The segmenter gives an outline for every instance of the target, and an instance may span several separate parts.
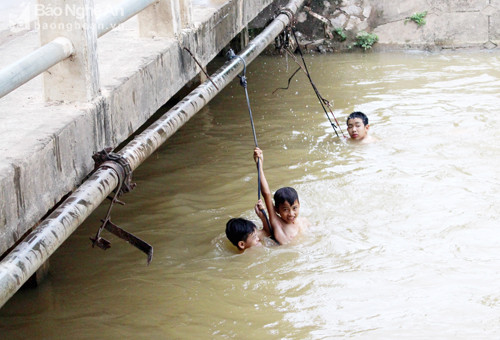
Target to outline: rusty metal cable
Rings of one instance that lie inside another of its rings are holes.
[[[187,47],[182,48],[188,52],[204,74],[207,77],[217,90],[219,90],[219,89],[205,70],[201,64],[196,58],[193,54]]]
[[[258,147],[257,137],[250,103],[248,92],[248,85],[246,77],[246,63],[244,59],[240,56],[235,54],[231,48],[227,53],[227,56],[229,60],[239,57],[242,60],[244,67],[241,75],[238,75],[240,81],[240,85],[244,88],[246,99],[253,135],[255,147]],[[258,199],[261,200],[261,191],[260,160],[257,160],[258,187]],[[270,232],[272,238],[274,239],[274,233],[273,228],[264,209],[260,209],[264,216]]]
[[[297,73],[301,69],[303,70],[307,77],[312,87],[329,122],[337,136],[340,137],[337,131],[337,127],[342,134],[344,138],[346,137],[342,129],[331,108],[330,102],[322,96],[313,81],[310,74],[301,49],[296,36],[294,27],[289,27],[284,30],[285,35],[288,29],[291,33],[297,45],[297,49],[302,60],[302,63],[299,62],[297,58],[288,48],[288,46],[281,46],[286,53],[291,56],[294,61],[298,64],[299,68],[289,77],[287,87],[278,88],[272,92],[273,94],[277,91],[281,89],[285,90],[289,88],[290,83],[292,79]],[[328,110],[335,121],[335,124],[331,119],[329,115],[325,106],[327,106]]]

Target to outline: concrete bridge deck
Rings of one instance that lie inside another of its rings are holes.
[[[200,69],[182,47],[188,47],[204,66],[210,61],[253,19],[266,7],[271,4],[272,0],[247,1],[243,0],[193,0],[192,5],[192,25],[176,38],[139,38],[137,21],[134,17],[99,39],[97,49],[100,80],[100,95],[91,102],[44,102],[42,76],[37,77],[0,99],[0,255],[12,247],[19,238],[33,227],[65,195],[75,189],[93,168],[92,154],[106,147],[115,147],[132,134],[179,90],[199,73]],[[28,54],[40,46],[39,32],[35,29],[24,29],[8,25],[23,14],[21,6],[32,4],[34,0],[28,0],[6,9],[0,17],[0,69]],[[119,4],[118,0],[95,0],[96,11],[103,7]]]

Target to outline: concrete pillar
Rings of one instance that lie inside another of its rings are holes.
[[[190,0],[180,0],[180,13],[181,25],[181,29],[190,28],[192,25],[192,1]]]
[[[181,27],[181,19],[179,13],[179,0],[159,0],[138,14],[139,30],[141,37],[166,37],[175,38],[180,33]]]
[[[236,37],[232,39],[228,45],[223,50],[223,55],[226,55],[227,51],[230,47],[232,49],[237,53],[238,53],[248,46],[249,42],[249,31],[247,26],[241,30]]]
[[[205,82],[208,78],[203,71],[201,71],[196,75],[181,88],[172,98],[175,101],[180,101],[199,86],[201,84]],[[207,72],[207,68],[205,67],[202,69],[206,72]]]
[[[29,288],[35,288],[39,286],[46,278],[48,276],[49,270],[49,260],[46,260],[36,271],[25,283],[22,287]]]
[[[206,81],[208,78],[205,73],[207,73],[207,68],[205,67],[202,69],[206,72],[201,71],[203,72],[198,73],[198,75],[194,78],[197,78],[197,80],[199,83],[200,84]]]
[[[249,33],[248,26],[247,26],[239,33],[240,43],[240,50],[243,50],[249,43]]]
[[[97,58],[97,33],[93,0],[38,0],[36,9],[40,27],[40,39],[42,45],[47,43],[58,37],[66,37],[72,42],[75,52],[72,56],[54,66],[43,74],[44,96],[46,101],[75,101],[88,102],[100,94],[99,73]]]

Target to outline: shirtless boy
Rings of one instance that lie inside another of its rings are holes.
[[[257,215],[261,220],[263,225],[263,229],[259,229],[252,221],[242,218],[231,218],[226,224],[226,230],[225,230],[227,238],[237,247],[240,252],[242,252],[246,249],[256,246],[261,246],[264,238],[269,237],[270,233],[266,218],[262,212],[264,208],[260,199],[255,206],[255,211]]]
[[[350,136],[350,140],[358,142],[364,144],[373,142],[377,140],[368,134],[368,131],[370,127],[368,123],[368,117],[362,112],[357,111],[350,114],[347,119],[347,130]]]
[[[267,210],[269,214],[269,220],[273,230],[275,240],[280,244],[286,244],[290,242],[296,237],[307,230],[309,223],[305,217],[299,217],[300,205],[298,195],[294,188],[288,187],[281,188],[274,193],[274,206],[269,186],[264,174],[263,165],[263,153],[261,149],[255,147],[254,154],[254,159],[256,162],[260,161],[259,171],[260,175],[262,195],[264,199]]]

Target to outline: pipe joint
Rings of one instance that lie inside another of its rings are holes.
[[[135,188],[136,184],[132,182],[132,171],[131,166],[127,159],[121,155],[116,153],[110,152],[112,148],[106,148],[99,152],[95,153],[92,157],[95,163],[95,169],[100,168],[108,169],[112,169],[116,173],[118,177],[119,183],[116,189],[118,192],[118,196],[129,192]]]

